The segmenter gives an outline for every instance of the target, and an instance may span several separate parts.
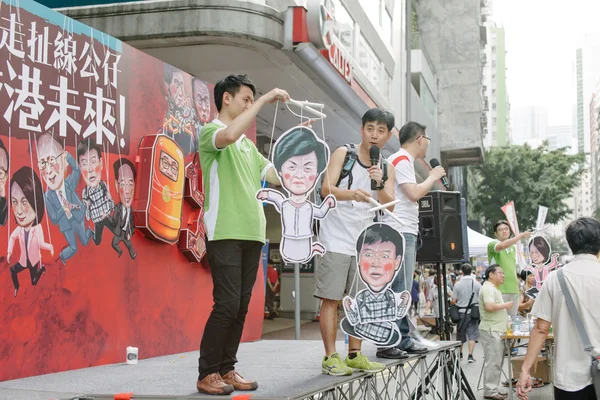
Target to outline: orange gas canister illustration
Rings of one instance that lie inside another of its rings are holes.
[[[139,152],[140,188],[136,194],[134,214],[136,226],[148,237],[171,244],[177,243],[181,226],[183,196],[185,177],[184,155],[178,144],[166,135],[159,134],[144,137],[140,143]]]

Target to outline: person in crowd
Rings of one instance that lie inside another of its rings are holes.
[[[520,399],[526,400],[533,386],[530,371],[543,346],[552,325],[555,344],[555,359],[553,365],[554,400],[597,400],[590,369],[591,361],[590,353],[596,357],[600,348],[600,309],[597,305],[597,292],[600,285],[600,221],[590,217],[584,217],[571,222],[566,229],[566,238],[574,257],[572,261],[561,268],[565,283],[593,348],[591,352],[586,351],[573,317],[570,312],[558,279],[558,271],[551,272],[547,277],[535,301],[531,313],[538,318],[532,332],[517,388],[517,394]]]
[[[419,218],[419,209],[417,201],[431,190],[434,183],[446,175],[445,170],[441,167],[437,167],[431,170],[427,179],[421,183],[417,183],[414,165],[415,161],[424,159],[431,139],[427,134],[425,126],[411,120],[400,129],[399,138],[401,146],[400,150],[388,158],[389,163],[394,167],[396,179],[394,183],[395,193],[395,198],[403,201],[395,206],[394,215],[404,223],[401,224],[388,215],[383,215],[383,221],[389,224],[404,235],[406,247],[405,254],[405,264],[403,270],[396,277],[391,289],[398,293],[411,288],[411,278],[415,269]],[[403,358],[405,353],[420,354],[427,352],[427,348],[412,339],[409,335],[410,330],[408,316],[396,322],[402,335],[402,340],[398,346],[393,348],[379,348],[376,356],[384,358]]]
[[[531,232],[527,231],[511,238],[511,229],[509,223],[503,219],[494,224],[493,230],[497,239],[488,243],[488,260],[490,264],[498,264],[504,272],[504,283],[498,287],[503,296],[504,301],[513,303],[513,308],[507,311],[512,318],[517,315],[519,303],[519,290],[516,260],[517,250],[515,246],[521,240],[531,237]]]
[[[273,262],[270,258],[268,262],[267,277],[266,304],[268,312],[269,312],[268,319],[273,320],[277,314],[275,308],[275,298],[280,289],[279,276],[277,271],[274,267]]]
[[[519,305],[519,313],[523,316],[527,315],[530,312],[535,300],[534,298],[528,295],[528,291],[535,287],[535,277],[531,271],[525,270],[521,270],[520,277],[523,283],[521,289]]]
[[[502,400],[507,397],[507,393],[502,393],[498,390],[500,383],[504,353],[504,345],[501,336],[507,332],[508,310],[514,306],[512,301],[505,302],[499,288],[505,282],[505,271],[497,264],[492,264],[487,269],[485,273],[485,282],[482,286],[479,292],[479,305],[481,322],[479,326],[479,333],[484,352],[484,399]]]
[[[371,166],[370,147],[375,146],[382,150],[391,137],[395,122],[394,117],[390,112],[377,108],[369,109],[363,116],[360,129],[361,143],[340,147],[333,153],[322,183],[321,196],[333,195],[337,200],[337,205],[321,223],[319,232],[320,241],[327,251],[324,255],[316,257],[315,286],[314,296],[322,300],[320,315],[320,328],[325,351],[321,364],[323,373],[330,375],[351,375],[354,369],[370,372],[380,371],[386,368],[383,364],[372,362],[361,352],[361,340],[350,335],[348,355],[345,360],[337,353],[335,345],[338,325],[338,303],[343,299],[345,290],[350,297],[354,297],[364,286],[357,273],[356,242],[362,229],[370,224],[379,215],[368,211],[373,206],[369,201],[370,197],[384,204],[394,200],[394,170],[384,165],[385,160],[380,157],[380,162]],[[371,190],[371,180],[376,181],[377,189]],[[384,179],[383,167],[388,170],[388,180]]]
[[[460,357],[463,358],[463,344],[468,341],[468,348],[469,352],[468,359],[469,364],[475,362],[473,355],[474,348],[479,336],[479,320],[471,317],[472,306],[478,306],[479,298],[479,293],[481,286],[474,278],[472,274],[472,267],[470,263],[466,263],[461,266],[462,272],[462,277],[454,287],[452,294],[452,303],[458,306],[460,319],[458,323],[457,332],[457,339],[461,341]]]
[[[286,102],[290,97],[286,91],[275,88],[255,101],[256,87],[246,75],[231,75],[215,84],[214,98],[219,117],[202,128],[198,141],[198,145],[205,192],[205,209],[204,220],[207,232],[207,257],[214,286],[213,293],[214,305],[205,327],[200,346],[197,389],[201,393],[225,395],[237,390],[257,390],[258,382],[245,380],[235,369],[236,357],[252,292],[256,279],[262,248],[265,242],[266,222],[262,204],[256,200],[256,194],[261,187],[261,178],[273,184],[281,184],[272,165],[258,150],[252,141],[243,135],[264,106],[279,101]]]
[[[414,274],[411,293],[412,301],[412,305],[414,313],[414,316],[418,316],[419,314],[420,290],[420,280],[421,272],[417,270],[414,273]]]

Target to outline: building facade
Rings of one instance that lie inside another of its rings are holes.
[[[488,27],[488,42],[485,53],[486,57],[485,80],[483,89],[485,94],[486,111],[487,133],[484,137],[484,145],[486,148],[499,146],[500,147],[508,146],[510,143],[509,128],[509,113],[510,107],[508,99],[506,84],[506,59],[505,36],[504,28],[493,25]]]

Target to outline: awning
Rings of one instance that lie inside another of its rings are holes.
[[[468,238],[469,252],[469,256],[472,257],[487,255],[487,247],[490,242],[494,240],[482,234],[467,227]]]

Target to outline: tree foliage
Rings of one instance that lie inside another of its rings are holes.
[[[470,171],[478,175],[474,181],[480,182],[478,186],[469,188],[469,196],[473,212],[472,219],[483,219],[488,236],[492,234],[492,226],[498,219],[506,219],[500,207],[513,200],[514,202],[520,231],[535,228],[539,204],[549,208],[546,220],[547,224],[557,223],[572,212],[565,201],[579,184],[584,171],[585,154],[570,155],[563,149],[549,151],[545,142],[541,147],[534,149],[528,146],[513,146],[486,150],[483,164],[471,168]]]

